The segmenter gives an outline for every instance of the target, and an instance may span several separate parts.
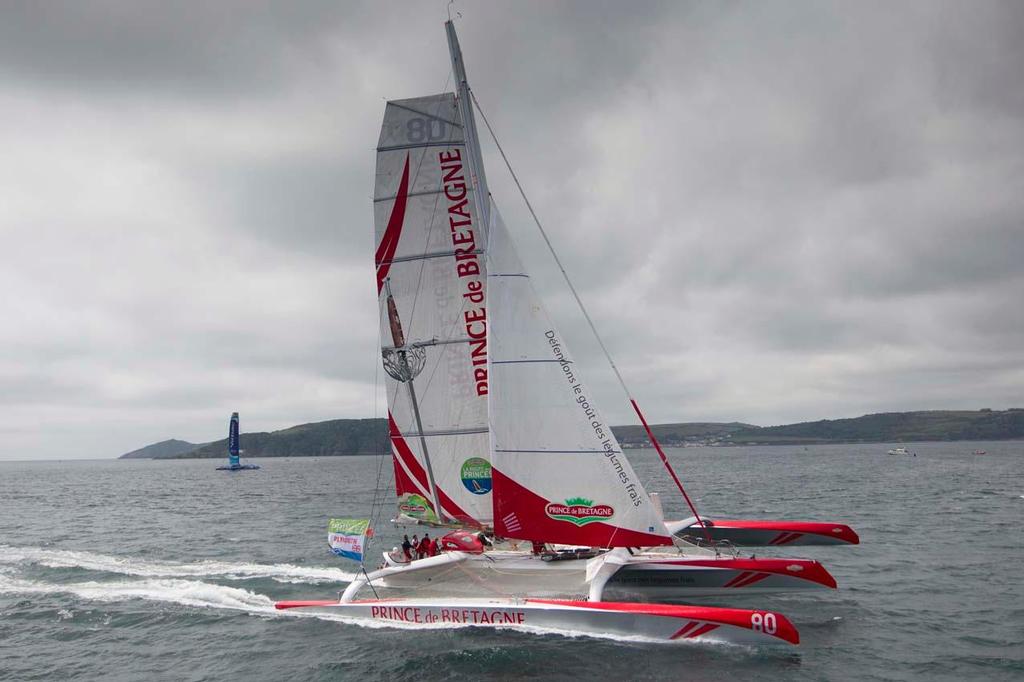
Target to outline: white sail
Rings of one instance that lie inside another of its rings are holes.
[[[488,393],[486,279],[485,259],[486,231],[477,221],[463,129],[453,93],[388,102],[378,146],[375,194],[376,256],[383,361],[388,375],[386,380],[397,491],[402,512],[428,520],[490,525],[492,515],[487,406]]]
[[[491,317],[490,374],[491,423],[494,471],[494,531],[501,536],[539,541],[598,546],[651,546],[672,543],[661,518],[598,409],[564,341],[541,304],[499,214],[491,204],[488,292],[488,306]]]

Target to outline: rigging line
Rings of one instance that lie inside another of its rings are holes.
[[[370,587],[376,599],[380,600],[380,598],[375,588],[372,583],[370,577],[366,571],[365,567],[361,563],[361,568],[363,573],[367,580],[367,583]]]
[[[680,491],[694,516],[700,524],[709,543],[714,547],[714,543],[702,519],[666,456],[653,432],[647,424],[646,420],[637,402],[633,397],[594,324],[576,289],[568,275],[522,186],[476,97],[474,92],[470,91],[470,96],[501,156],[541,235],[603,353],[659,455],[663,464]]]
[[[384,504],[380,497],[382,488],[381,483],[384,461],[386,457],[384,447],[385,441],[390,449],[390,442],[381,440],[376,447],[378,462],[376,480],[373,498],[371,505],[371,513],[372,525],[376,525],[380,519]],[[377,360],[378,353],[375,351],[374,363],[375,367],[373,397],[374,423],[378,421],[379,415],[380,364]],[[380,326],[378,324],[377,335],[379,348],[381,336]]]

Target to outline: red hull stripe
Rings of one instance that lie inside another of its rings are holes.
[[[688,623],[669,638],[672,639],[677,639],[683,636],[688,632],[698,625],[698,621],[691,621]]]
[[[784,545],[794,541],[803,536],[803,533],[786,532],[782,532],[768,543],[771,545]]]
[[[602,610],[686,619],[751,629],[751,616],[755,613],[767,613],[762,611],[754,611],[743,609],[650,603],[597,602],[545,599],[526,599],[527,603],[539,603],[593,610]],[[777,622],[777,631],[774,636],[794,644],[799,644],[799,635],[796,629],[785,616],[776,612],[772,612]]]
[[[406,210],[408,195],[410,158],[408,153],[389,221],[375,255],[378,289],[379,294],[390,269],[401,233]]]
[[[688,639],[696,638],[702,635],[712,631],[720,627],[718,624],[708,623],[702,626],[685,637]]]
[[[781,533],[790,532],[823,536],[853,544],[859,544],[859,537],[855,531],[847,525],[834,523],[768,520],[739,520],[713,519],[714,527],[738,529],[765,530],[769,531],[773,530]]]
[[[759,573],[751,576],[744,580],[738,582],[731,586],[737,588],[747,587],[763,580],[770,575],[766,573]]]
[[[751,575],[751,572],[745,571],[730,579],[723,587],[732,587],[741,582]]]
[[[543,498],[492,467],[495,527],[496,534],[502,537],[549,543],[584,545],[595,547],[647,547],[673,544],[669,535],[660,535],[621,528],[604,522],[593,522],[578,527],[571,523],[550,518],[545,514],[545,508],[551,501]],[[513,514],[519,524],[509,527],[506,523],[506,519]]]
[[[769,558],[751,559],[738,559],[694,559],[672,560],[653,562],[659,564],[693,566],[732,570],[737,570],[787,576],[793,578],[812,581],[836,589],[837,584],[833,576],[817,561],[802,559]],[[799,567],[798,571],[789,569],[795,566]]]
[[[389,426],[391,439],[394,446],[394,450],[411,473],[415,480],[425,492],[429,489],[426,474],[400,432],[389,411]],[[463,524],[475,527],[482,527],[481,523],[469,515],[446,494],[439,486],[437,490],[440,504],[446,514]]]

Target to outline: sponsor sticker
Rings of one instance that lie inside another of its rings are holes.
[[[614,517],[614,508],[606,504],[596,504],[591,500],[580,497],[566,499],[565,504],[557,503],[550,503],[546,505],[545,512],[550,518],[571,523],[580,526],[599,521],[606,521]]]
[[[470,493],[477,495],[483,495],[492,491],[492,471],[490,462],[483,458],[477,457],[473,457],[464,461],[460,470],[460,476],[463,484]]]
[[[408,517],[430,522],[436,522],[437,518],[429,501],[423,496],[416,494],[405,494],[399,498],[399,510]]]

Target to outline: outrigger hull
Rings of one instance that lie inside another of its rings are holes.
[[[846,524],[819,522],[764,520],[705,520],[707,530],[714,542],[728,542],[734,545],[759,547],[774,546],[796,546],[860,544],[859,535]],[[705,540],[705,533],[699,524],[695,523],[675,532],[677,536],[685,540],[700,541]]]
[[[720,642],[748,645],[799,645],[799,633],[784,615],[769,611],[676,605],[578,601],[549,599],[479,598],[440,598],[435,599],[388,599],[345,602],[333,601],[283,601],[275,604],[276,609],[294,609],[398,626],[483,627],[606,637],[633,637],[655,641]]]
[[[609,580],[606,590],[609,595],[626,595],[640,599],[722,595],[731,595],[753,592],[783,592],[822,588],[835,589],[837,584],[833,576],[818,562],[804,559],[759,559],[719,557],[706,559],[681,557],[647,561],[631,561],[622,566]]]

